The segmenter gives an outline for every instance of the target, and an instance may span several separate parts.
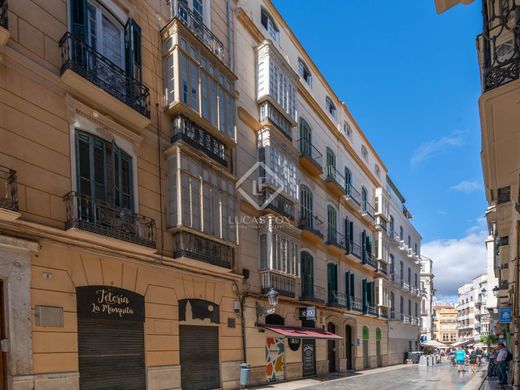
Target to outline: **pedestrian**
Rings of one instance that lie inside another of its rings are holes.
[[[477,361],[479,368],[481,365],[483,356],[483,352],[482,349],[478,348],[477,348],[475,352],[476,352],[477,357]]]
[[[457,365],[459,374],[465,372],[465,360],[466,354],[463,348],[461,347],[459,347],[455,354],[455,358]]]
[[[512,359],[512,354],[507,349],[504,344],[505,343],[500,342],[497,347],[498,351],[496,358],[496,362],[498,369],[500,384],[507,384],[508,380],[507,374],[508,368],[508,364]]]
[[[475,350],[472,350],[470,353],[469,358],[469,362],[472,373],[474,374],[477,372],[478,356]]]

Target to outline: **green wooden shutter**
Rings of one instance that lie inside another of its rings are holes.
[[[354,273],[350,273],[350,294],[353,299],[355,296],[355,277]]]
[[[333,302],[333,292],[337,292],[337,265],[333,263],[328,263],[327,267],[328,273],[328,286],[329,302]]]
[[[313,258],[310,254],[306,252],[301,252],[301,267],[302,289],[302,295],[305,297],[314,297],[313,290],[314,286],[313,275]]]
[[[364,229],[361,234],[361,238],[362,254],[362,262],[363,264],[366,263],[366,232]]]
[[[90,196],[93,190],[91,177],[92,177],[90,164],[91,158],[90,138],[85,134],[77,132],[76,135],[76,160],[77,182],[77,191],[82,194]]]
[[[350,222],[347,215],[347,217],[345,217],[345,233],[346,245],[346,249],[347,253],[350,253],[351,247],[351,243],[349,238],[350,236]]]
[[[349,308],[351,307],[350,290],[350,271],[346,271],[345,276],[345,292],[347,304],[348,309]]]
[[[129,18],[125,27],[125,47],[126,71],[129,76],[139,81],[142,79],[141,54],[141,29],[134,19]]]

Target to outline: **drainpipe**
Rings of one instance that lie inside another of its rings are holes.
[[[232,49],[231,28],[231,6],[230,1],[232,0],[227,0],[227,34],[228,52],[229,60],[228,58],[229,63],[229,67],[234,71],[234,65],[232,62],[233,57],[232,54]]]
[[[516,242],[515,265],[514,280],[513,303],[513,318],[514,334],[513,357],[514,357],[513,364],[513,370],[514,388],[520,388],[520,369],[519,365],[520,361],[520,345],[519,343],[520,331],[519,301],[518,297],[520,281],[519,280],[519,274],[520,268],[519,261],[520,255],[519,251],[520,239],[520,221],[517,221],[516,226]]]

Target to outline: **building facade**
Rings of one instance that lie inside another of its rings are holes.
[[[487,308],[487,275],[483,274],[475,278],[469,283],[464,284],[458,288],[458,302],[457,306],[458,336],[459,341],[467,341],[465,340],[479,341],[481,336],[489,334],[489,314]]]
[[[270,1],[173,0],[166,2],[111,0],[70,0],[62,2],[9,1],[0,4],[0,250],[2,339],[9,340],[7,353],[0,355],[7,376],[0,389],[46,388],[75,389],[99,385],[157,389],[239,388],[239,363],[251,365],[251,383],[258,384],[331,372],[377,367],[403,362],[405,352],[416,348],[420,329],[420,236],[413,226],[405,202],[376,151]],[[265,297],[274,290],[279,296],[271,303]]]
[[[447,305],[438,305],[433,307],[433,328],[434,340],[441,342],[445,344],[449,345],[457,341],[458,334],[457,325],[457,310],[455,307]]]
[[[434,278],[433,267],[433,260],[421,254],[420,290],[421,294],[421,341],[426,342],[433,339],[433,308],[435,293],[433,278]]]

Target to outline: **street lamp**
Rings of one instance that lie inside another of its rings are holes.
[[[498,297],[499,287],[497,286],[495,286],[492,290],[494,296],[497,297]]]
[[[278,303],[278,299],[279,293],[272,288],[271,288],[267,294],[266,295],[268,300],[269,306],[263,306],[258,303],[258,300],[256,303],[256,323],[258,324],[259,320],[258,322],[259,317],[268,314],[273,314]]]

